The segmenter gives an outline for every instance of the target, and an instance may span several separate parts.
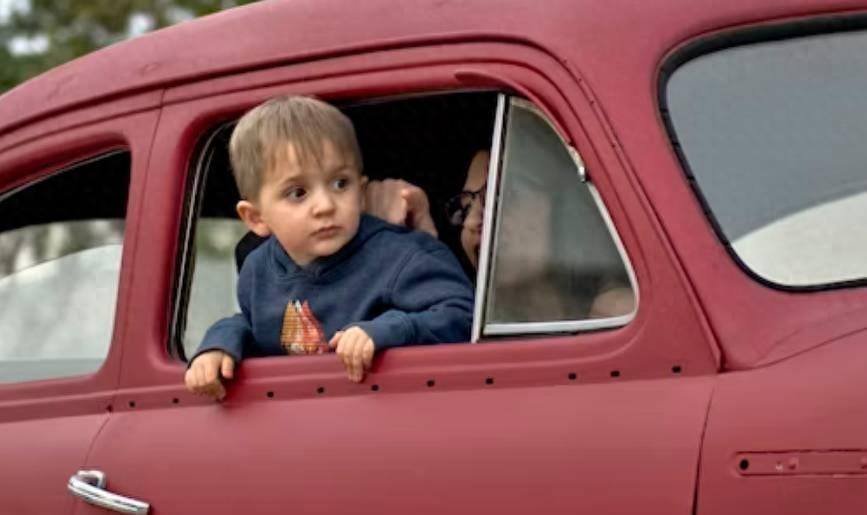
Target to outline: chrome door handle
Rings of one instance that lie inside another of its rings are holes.
[[[106,481],[104,472],[96,470],[82,470],[70,477],[68,484],[68,490],[74,495],[89,503],[122,513],[133,514],[147,514],[149,510],[149,504],[141,501],[125,497],[112,493],[105,489]]]

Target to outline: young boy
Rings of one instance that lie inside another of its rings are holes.
[[[237,205],[237,213],[251,231],[269,239],[247,257],[239,275],[237,294],[242,313],[220,320],[208,330],[184,377],[190,391],[222,399],[226,392],[220,378],[232,378],[234,365],[244,357],[289,354],[318,354],[335,350],[352,381],[360,382],[376,351],[406,344],[469,341],[474,295],[464,272],[447,247],[426,233],[412,232],[362,213],[366,177],[361,175],[362,161],[351,121],[331,105],[306,97],[281,97],[267,101],[241,117],[230,139],[230,158],[242,200]]]

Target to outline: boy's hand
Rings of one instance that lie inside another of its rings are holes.
[[[375,350],[375,342],[360,328],[356,326],[349,328],[344,331],[337,331],[329,343],[331,347],[336,348],[336,353],[347,371],[349,379],[354,382],[361,382],[364,377],[365,371],[370,368]]]
[[[220,400],[226,396],[226,390],[220,379],[222,378],[229,379],[233,378],[233,371],[235,363],[234,358],[225,352],[218,350],[213,350],[201,354],[195,358],[185,374],[185,384],[190,392]]]
[[[383,181],[372,181],[367,184],[366,191],[366,212],[395,225],[401,225],[411,229],[426,232],[435,237],[439,236],[430,213],[429,201],[424,190],[408,182],[398,179],[387,179]]]

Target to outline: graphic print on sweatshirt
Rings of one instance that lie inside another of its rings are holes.
[[[288,303],[285,309],[281,334],[281,345],[289,355],[321,354],[332,351],[325,340],[321,324],[312,312],[307,301],[302,302],[295,300]]]

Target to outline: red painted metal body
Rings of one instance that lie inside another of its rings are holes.
[[[78,469],[103,469],[111,491],[150,501],[154,513],[349,513],[524,513],[542,508],[549,513],[863,513],[867,503],[867,476],[862,473],[745,474],[739,464],[841,451],[867,458],[867,335],[867,291],[864,287],[802,294],[774,290],[754,281],[737,266],[715,235],[685,178],[660,119],[657,86],[664,58],[691,40],[722,30],[830,14],[841,16],[867,8],[861,1],[819,0],[604,2],[552,0],[541,5],[520,0],[395,2],[371,0],[351,5],[333,0],[265,1],[119,44],[54,70],[0,97],[0,192],[27,183],[69,162],[122,145],[132,150],[132,178],[114,336],[107,362],[96,374],[79,378],[0,386],[0,512],[97,514],[103,511],[66,495],[66,479]],[[631,259],[641,294],[636,318],[622,329],[492,344],[396,349],[382,355],[365,385],[350,384],[330,357],[254,359],[243,364],[228,399],[219,406],[189,395],[182,386],[183,365],[167,352],[188,176],[202,133],[264,99],[287,90],[338,101],[480,87],[510,90],[535,102],[582,154]],[[815,466],[834,468],[838,454]]]

